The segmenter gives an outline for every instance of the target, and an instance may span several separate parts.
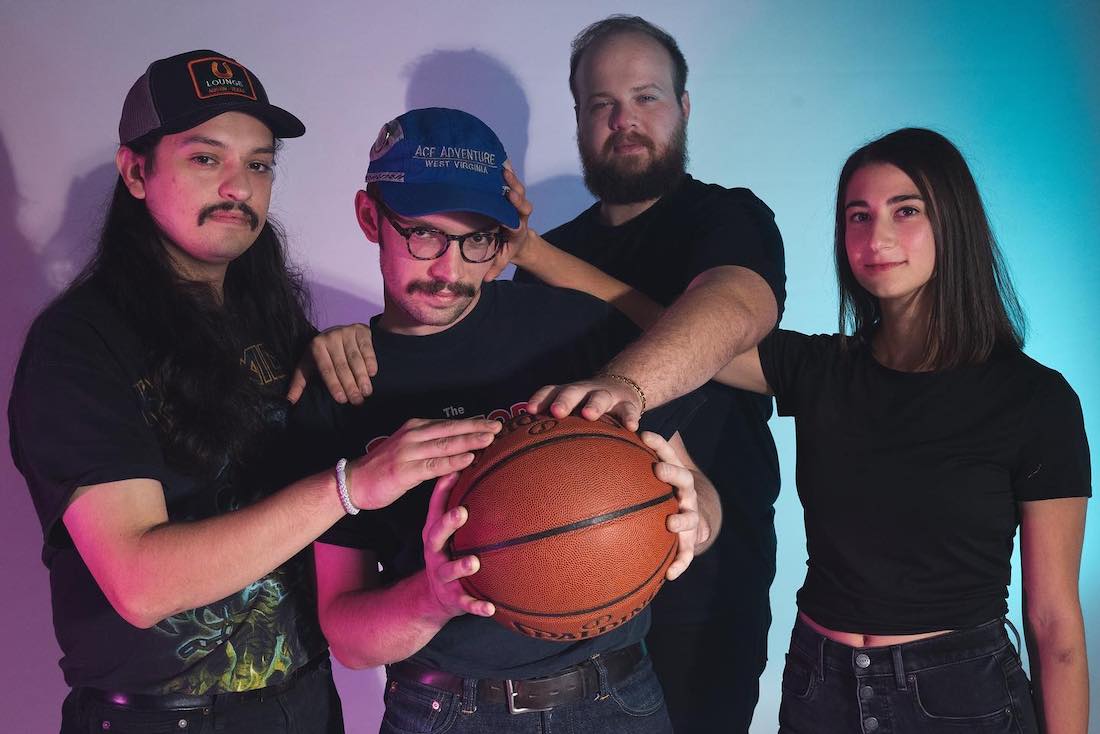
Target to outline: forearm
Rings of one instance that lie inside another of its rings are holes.
[[[1077,613],[1048,620],[1029,619],[1025,625],[1036,708],[1044,734],[1083,734],[1087,731],[1089,710],[1089,681],[1083,620],[1078,607]]]
[[[451,618],[432,603],[428,581],[423,571],[385,588],[350,591],[337,595],[322,608],[320,617],[324,633],[336,658],[347,667],[357,669],[377,666],[405,659],[424,647]]]
[[[647,407],[654,407],[687,393],[708,381],[735,356],[753,347],[774,327],[778,315],[774,295],[760,276],[747,269],[727,266],[708,271],[697,278],[642,336],[612,360],[606,371],[629,377],[640,384],[646,395]]]
[[[523,251],[513,258],[513,262],[519,267],[531,273],[549,285],[582,291],[612,305],[630,319],[642,329],[646,329],[656,322],[663,310],[660,305],[641,292],[609,275],[583,260],[561,250],[531,231]]]
[[[178,612],[208,604],[235,593],[272,571],[306,546],[344,514],[331,473],[323,473],[298,482],[250,506],[218,516],[191,522],[162,522],[120,542],[109,551],[99,546],[80,520],[67,523],[81,552],[113,606],[128,621],[138,627],[149,627]],[[86,534],[90,542],[80,542]]]

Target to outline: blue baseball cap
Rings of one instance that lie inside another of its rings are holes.
[[[384,125],[370,151],[370,162],[365,179],[367,184],[375,183],[385,204],[399,214],[412,217],[443,212],[460,211],[485,215],[510,228],[519,226],[519,213],[506,197],[507,188],[503,175],[506,151],[495,133],[477,117],[459,110],[443,108],[426,108],[409,111]]]

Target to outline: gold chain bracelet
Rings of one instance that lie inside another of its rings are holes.
[[[612,379],[628,385],[636,392],[640,400],[640,413],[644,413],[646,408],[646,395],[640,386],[632,379],[623,375],[605,372],[598,375],[598,376]]]

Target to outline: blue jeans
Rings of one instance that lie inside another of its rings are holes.
[[[901,645],[875,648],[854,648],[828,640],[797,620],[783,674],[779,721],[781,734],[848,732],[864,734],[907,734],[911,732],[957,734],[973,732],[1027,734],[1038,732],[1030,684],[1004,628],[1005,620],[999,618],[983,625]]]
[[[234,702],[231,695],[224,699],[217,699],[211,708],[170,711],[144,711],[132,710],[94,700],[75,688],[63,703],[61,734],[344,734],[343,720],[339,697],[332,679],[330,662],[326,660],[316,669],[306,674],[291,688],[261,700]]]
[[[488,703],[477,700],[476,681],[467,681],[466,693],[458,694],[410,681],[390,679],[386,684],[385,711],[379,734],[673,734],[660,686],[647,656],[641,660],[627,678],[614,686],[602,684],[597,698],[555,707],[549,711],[512,714],[504,703]],[[602,666],[598,658],[593,662],[599,670]]]

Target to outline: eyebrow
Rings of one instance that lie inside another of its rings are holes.
[[[908,194],[902,194],[889,198],[886,203],[889,205],[911,200],[923,201],[923,199],[919,194],[913,193]],[[849,202],[845,206],[845,210],[855,207],[869,207],[869,204],[863,200],[854,200]]]
[[[195,144],[204,145],[221,149],[228,147],[222,141],[204,136],[198,135],[192,135],[183,140],[180,146],[186,146]],[[267,154],[274,155],[276,151],[275,145],[258,147],[252,150],[250,154]]]
[[[633,87],[629,90],[633,94],[647,90],[652,90],[660,92],[664,91],[663,87],[657,83],[653,82]],[[597,98],[606,97],[613,97],[613,95],[609,92],[600,91],[589,94],[586,101],[590,101]]]

